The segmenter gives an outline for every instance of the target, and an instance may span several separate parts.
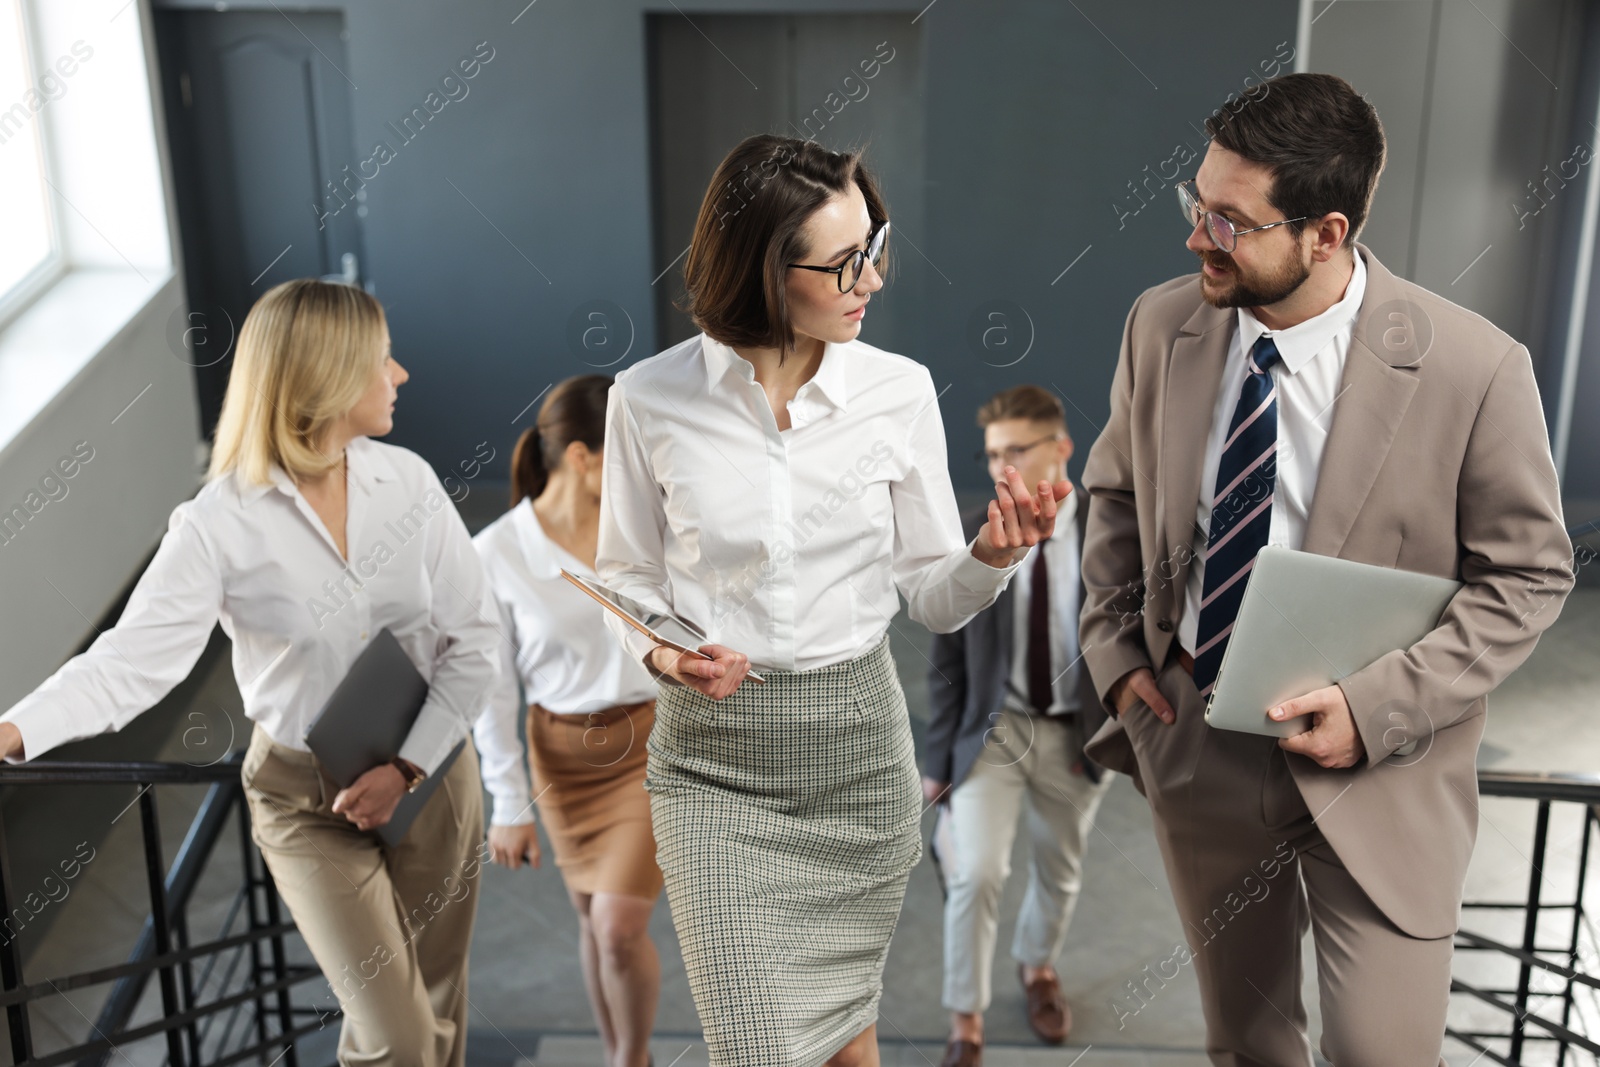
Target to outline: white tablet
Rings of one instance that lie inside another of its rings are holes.
[[[662,645],[706,659],[714,658],[699,651],[699,646],[711,643],[710,638],[694,624],[669,613],[652,609],[599,583],[563,569],[559,570],[561,576],[640,632]],[[759,685],[766,681],[754,671],[747,671],[746,677]]]

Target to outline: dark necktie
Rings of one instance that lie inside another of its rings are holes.
[[[1053,702],[1049,623],[1050,603],[1050,591],[1045,549],[1045,543],[1041,541],[1036,547],[1029,598],[1029,634],[1027,656],[1028,695],[1030,704],[1038,714],[1045,715]]]
[[[1277,438],[1277,392],[1269,370],[1281,357],[1270,335],[1261,336],[1251,350],[1248,369],[1218,464],[1208,535],[1194,662],[1194,681],[1202,697],[1210,697],[1242,599],[1247,577],[1259,550],[1268,543],[1275,486]]]

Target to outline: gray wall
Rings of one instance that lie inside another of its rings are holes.
[[[1390,154],[1365,240],[1391,269],[1482,314],[1528,345],[1549,394],[1554,392],[1557,352],[1552,352],[1552,303],[1560,294],[1559,238],[1575,225],[1582,189],[1555,176],[1575,145],[1574,110],[1588,117],[1591,107],[1576,92],[1584,0],[1481,0],[1475,5],[1429,0],[1351,0],[1316,6],[1309,60],[1313,68],[1346,76],[1375,103],[1385,124]]]
[[[873,114],[874,122],[924,122],[927,151],[923,227],[898,229],[894,322],[868,324],[864,339],[925,361],[941,389],[957,487],[979,488],[987,477],[968,457],[980,444],[972,419],[978,401],[1022,380],[1055,384],[1066,395],[1081,460],[1102,419],[1124,313],[1139,290],[1193,267],[1169,189],[1120,222],[1114,205],[1184,143],[1199,151],[1203,118],[1295,37],[1295,6],[1271,0],[1227,3],[1001,0],[980,4],[920,1],[879,3],[876,11],[903,14],[905,37],[920,36],[925,102],[919,115]],[[670,3],[488,2],[351,1],[345,5],[357,161],[480,40],[496,49],[465,99],[450,104],[367,185],[366,245],[371,278],[390,315],[396,355],[412,369],[392,441],[417,449],[446,474],[488,438],[500,451],[479,482],[505,478],[509,442],[534,411],[512,421],[550,382],[595,368],[568,344],[569,320],[587,302],[606,299],[628,312],[638,335],[624,366],[654,351],[654,279],[677,252],[652,247],[645,13],[675,14]],[[967,335],[994,301],[1010,301],[1010,348],[985,350]],[[699,2],[691,13],[790,13],[791,2]],[[738,63],[740,55],[707,44],[706,64]],[[805,11],[860,13],[858,4],[816,2]],[[1034,337],[1026,359],[1007,367],[1021,349],[1030,318]],[[1199,47],[1225,26],[1228,49]],[[158,6],[209,8],[209,0]],[[265,1],[231,7],[273,10]]]

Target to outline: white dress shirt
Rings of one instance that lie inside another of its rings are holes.
[[[760,666],[803,671],[846,661],[871,649],[885,633],[904,595],[912,618],[936,632],[952,632],[993,601],[1017,567],[993,568],[972,556],[963,535],[949,474],[941,414],[931,375],[915,361],[857,341],[826,345],[819,369],[787,405],[792,427],[781,432],[751,363],[726,346],[701,334],[618,374],[608,402],[597,569],[602,582],[652,608],[674,611]],[[638,659],[652,647],[648,638],[609,616],[608,623]]]
[[[527,701],[558,714],[581,714],[652,699],[658,690],[650,673],[608,632],[603,621],[606,610],[559,575],[561,569],[595,580],[594,570],[548,537],[534,512],[531,498],[526,498],[474,537],[474,545],[483,561],[506,639],[500,642],[501,673],[474,728],[485,783],[493,798],[493,825],[514,825],[534,822],[524,750],[516,729],[526,707],[518,693],[519,680]]]
[[[1012,589],[1013,632],[1011,667],[1007,685],[1007,704],[1015,710],[1033,714],[1029,693],[1028,660],[1030,629],[1030,610],[1036,552],[1045,551],[1050,598],[1048,622],[1052,700],[1047,715],[1060,715],[1079,710],[1076,672],[1081,669],[1078,638],[1080,549],[1076,518],[1078,495],[1076,488],[1059,507],[1052,536],[1031,548],[1018,569]]]
[[[1353,253],[1354,269],[1342,298],[1322,313],[1286,330],[1271,332],[1246,308],[1237,309],[1236,328],[1214,408],[1211,431],[1207,441],[1196,523],[1200,531],[1208,531],[1222,447],[1243,386],[1249,352],[1261,335],[1270,333],[1282,359],[1269,369],[1277,390],[1277,431],[1276,476],[1269,528],[1269,544],[1300,549],[1357,316],[1366,290],[1367,269],[1358,251]],[[1187,580],[1184,610],[1176,633],[1182,648],[1193,655],[1203,592],[1204,556],[1199,539]]]
[[[399,755],[431,774],[467,733],[497,673],[496,627],[480,610],[487,585],[466,529],[431,467],[409,450],[357,437],[347,448],[347,563],[315,510],[285,473],[274,467],[271,484],[244,487],[236,474],[216,479],[174,510],[157,552],[137,583],[118,622],[0,718],[19,727],[28,759],[69,741],[120,729],[187,677],[218,622],[231,640],[234,671],[246,714],[280,745],[306,752],[305,732],[362,649],[387,626],[431,688]]]

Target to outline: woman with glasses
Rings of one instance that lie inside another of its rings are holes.
[[[920,855],[920,790],[906,706],[886,636],[901,593],[913,618],[935,631],[952,631],[993,602],[1030,546],[1049,536],[1068,483],[1030,487],[1008,466],[977,538],[965,544],[950,481],[936,387],[924,366],[857,340],[869,301],[881,287],[888,222],[884,200],[859,157],[791,138],[755,136],[739,144],[720,165],[702,204],[685,265],[687,309],[703,333],[621,373],[612,387],[607,416],[597,570],[602,582],[654,609],[673,612],[711,635],[698,656],[657,645],[608,616],[607,622],[660,682],[646,778],[660,866],[713,1065],[877,1064],[875,1025],[885,959],[910,870]]]

